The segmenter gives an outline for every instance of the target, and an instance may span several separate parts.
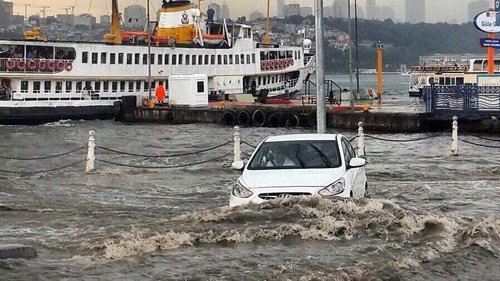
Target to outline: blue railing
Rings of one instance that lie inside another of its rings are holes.
[[[500,114],[500,86],[487,86],[465,85],[460,85],[458,86],[437,86],[425,87],[423,93],[424,91],[423,99],[425,103],[427,113],[431,113],[441,115],[453,114],[454,115],[496,115]]]

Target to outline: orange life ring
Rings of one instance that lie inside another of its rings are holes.
[[[289,64],[292,65],[294,64],[294,59],[292,58],[289,59]]]
[[[266,61],[261,61],[261,68],[264,69],[266,67],[265,62]]]
[[[62,60],[57,60],[56,64],[56,68],[59,70],[63,70],[65,67],[65,62]]]
[[[65,64],[65,68],[67,71],[71,71],[73,66],[72,67],[72,62],[70,61],[66,61]]]
[[[15,60],[11,59],[8,59],[6,62],[6,67],[8,70],[12,70],[15,66],[16,64]]]
[[[149,107],[149,99],[147,97],[143,97],[141,101],[141,104],[146,107]]]
[[[26,63],[24,59],[19,59],[16,64],[17,66],[17,68],[21,69],[19,70],[24,70],[26,66]]]
[[[26,65],[28,69],[32,70],[36,69],[37,65],[36,61],[32,59],[31,59],[27,61]]]
[[[42,60],[39,60],[38,63],[38,69],[40,70],[44,70],[46,67],[46,62],[43,58]]]
[[[48,60],[47,64],[47,68],[50,70],[54,70],[55,68],[55,61],[53,60]]]

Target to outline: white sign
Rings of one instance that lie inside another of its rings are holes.
[[[474,22],[475,27],[481,31],[489,33],[496,33],[500,32],[500,21],[497,25],[496,16],[497,13],[492,11],[487,11],[489,12],[483,12],[479,14],[475,17]]]

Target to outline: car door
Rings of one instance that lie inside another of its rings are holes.
[[[366,180],[365,172],[364,171],[364,167],[357,168],[353,168],[349,167],[349,163],[351,159],[356,157],[356,154],[350,142],[346,138],[342,137],[342,148],[344,156],[346,168],[346,186],[348,182],[351,187],[353,197],[357,198],[364,196]]]

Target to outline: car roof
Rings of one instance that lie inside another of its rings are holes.
[[[339,134],[287,134],[289,135],[284,135],[272,136],[268,137],[264,142],[275,142],[294,141],[317,140],[336,140],[338,136],[339,137],[343,135]]]

